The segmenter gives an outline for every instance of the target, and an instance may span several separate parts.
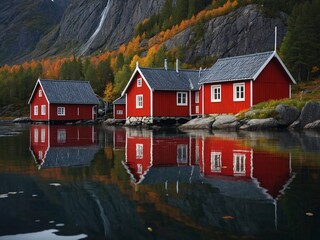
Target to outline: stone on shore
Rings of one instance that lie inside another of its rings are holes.
[[[204,118],[195,118],[180,126],[179,127],[179,128],[184,129],[211,129],[212,123],[213,123],[215,119],[212,117],[206,117]]]
[[[309,123],[304,126],[304,129],[307,129],[320,130],[320,120],[316,120],[316,121]]]
[[[290,126],[291,129],[303,129],[307,124],[315,122],[315,121],[320,120],[320,102],[309,102],[307,103],[306,103],[302,110],[300,115],[297,121],[296,121],[292,124]]]
[[[279,124],[286,127],[288,126],[298,119],[300,114],[300,111],[296,108],[295,107],[283,104],[278,104],[280,105],[276,106],[275,111],[277,115],[277,120]]]
[[[279,127],[279,125],[278,121],[273,118],[269,118],[265,119],[252,119],[250,120],[245,124],[240,127],[241,130],[259,130],[270,129]]]
[[[212,124],[212,129],[225,129],[234,130],[239,128],[240,124],[237,120],[237,118],[233,115],[221,115],[216,117],[214,122]]]

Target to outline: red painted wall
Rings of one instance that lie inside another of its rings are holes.
[[[205,177],[216,176],[228,176],[235,177],[235,180],[239,178],[246,179],[250,179],[251,169],[251,149],[242,145],[238,142],[234,140],[212,137],[208,137],[203,140],[203,155],[201,156],[200,165],[201,172]],[[245,160],[244,165],[245,173],[243,174],[238,174],[234,172],[234,154],[245,154]],[[212,171],[211,155],[212,152],[221,153],[221,169],[218,171]]]
[[[48,114],[49,110],[48,103],[44,93],[40,85],[38,84],[35,90],[30,103],[30,119],[33,121],[47,121],[49,118]],[[44,105],[46,106],[46,114],[44,115],[41,114],[41,106]],[[38,106],[38,115],[35,115],[34,112],[34,106]],[[40,98],[39,93],[40,89],[42,91],[42,95]]]
[[[255,104],[272,99],[276,99],[289,98],[289,89],[291,80],[290,79],[276,58],[273,58],[253,83],[253,104]]]
[[[94,107],[94,105],[80,105],[60,104],[50,104],[50,120],[57,121],[79,120],[92,120],[92,107]],[[59,107],[65,107],[65,116],[58,116],[57,113],[57,108]],[[93,118],[96,119],[96,113]],[[78,107],[79,109],[79,116],[78,113]]]
[[[151,159],[150,151],[151,147],[151,139],[149,138],[137,137],[129,137],[127,138],[126,159],[126,164],[135,181],[138,182],[142,180],[145,174],[147,174],[148,169],[152,166]],[[139,158],[137,155],[137,144],[141,144],[143,146],[142,149],[142,156],[141,154]]]
[[[228,82],[212,84],[204,84],[204,114],[214,114],[233,113],[237,113],[243,110],[250,108],[250,81],[240,81],[238,82]],[[245,101],[239,101],[235,102],[233,99],[233,83],[245,83]],[[221,102],[211,102],[211,85],[221,85]],[[200,91],[200,102],[202,102],[202,91]],[[199,105],[202,106],[202,103]]]
[[[290,157],[285,154],[280,155],[278,154],[274,154],[266,152],[254,152],[253,157],[253,177],[257,179],[261,187],[265,188],[270,195],[275,198],[280,194],[280,190],[282,190],[284,185],[286,184],[291,175],[290,168]]]
[[[135,76],[134,76],[130,85],[127,90],[127,117],[138,117],[149,116],[151,115],[150,108],[150,90],[147,85],[144,79],[142,79],[142,85],[141,87],[137,87],[137,80],[138,78],[142,78],[140,74],[137,72]],[[142,94],[143,96],[143,108],[136,108],[136,95],[140,95]]]
[[[114,119],[121,120],[125,120],[126,118],[126,108],[125,104],[115,104],[114,107],[113,112],[114,110]],[[122,114],[117,113],[118,110],[123,112],[122,113]]]
[[[178,106],[177,103],[177,92],[175,91],[155,91],[153,94],[153,112],[154,112],[153,116],[156,117],[168,116],[171,117],[188,117],[190,116],[189,111],[189,92],[187,92],[187,101],[188,105],[186,106]]]
[[[39,164],[43,162],[47,151],[49,148],[49,125],[31,125],[30,128],[30,149],[32,152],[36,160]]]

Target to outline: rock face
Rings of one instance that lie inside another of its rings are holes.
[[[139,22],[155,13],[159,12],[166,0],[141,0],[137,1],[123,0],[119,1],[113,0],[41,0],[37,1],[27,0],[20,4],[10,0],[3,0],[0,4],[0,64],[20,62],[27,59],[48,57],[62,54],[89,55],[97,50],[114,49],[127,42],[131,39],[134,33],[134,28]],[[194,27],[188,28],[165,43],[169,49],[174,47],[184,45],[186,49],[184,62],[191,62],[204,56],[219,57],[224,57],[263,51],[273,49],[274,43],[274,26],[278,26],[278,45],[280,46],[286,32],[285,24],[287,16],[281,13],[279,18],[270,18],[262,14],[257,5],[248,5],[226,15],[218,17],[202,25],[203,31],[203,36],[196,36]],[[39,22],[34,22],[33,16],[39,16]],[[33,6],[27,8],[24,6]]]
[[[167,48],[171,49],[175,46],[185,46],[192,45],[192,48],[187,48],[184,62],[191,62],[200,57],[207,56],[219,56],[226,57],[259,52],[264,51],[269,51],[274,49],[274,29],[277,25],[278,33],[277,43],[279,47],[286,33],[286,23],[287,15],[283,13],[277,18],[270,18],[262,14],[257,5],[248,5],[226,15],[211,20],[203,25],[203,37],[198,40],[196,39],[195,32],[189,28],[170,39],[166,43]],[[190,43],[197,41],[195,45]]]
[[[239,123],[236,117],[232,115],[220,115],[219,117],[218,115],[212,125],[212,129],[233,129],[233,130],[238,128],[240,124]]]
[[[30,0],[19,1],[5,0],[0,0],[0,65],[8,63],[18,62],[19,58],[21,62],[29,53],[34,50],[36,45],[42,37],[50,31],[55,25],[59,23],[64,12],[70,0],[55,0],[54,2],[50,0],[36,0],[38,1]]]
[[[208,118],[196,118],[191,120],[184,124],[179,127],[181,129],[211,129],[212,123],[213,123],[215,119],[211,117],[206,117]]]

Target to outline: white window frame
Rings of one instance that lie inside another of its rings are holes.
[[[187,92],[177,92],[176,96],[176,100],[177,106],[187,106],[188,104]]]
[[[198,114],[199,114],[199,106],[196,106],[195,109],[195,113]]]
[[[211,172],[221,172],[222,160],[221,162],[222,157],[222,153],[220,152],[211,152]]]
[[[41,115],[46,115],[46,105],[41,105]]]
[[[142,87],[142,78],[138,78],[137,81],[137,87]]]
[[[245,101],[245,83],[234,83],[233,86],[233,100],[236,101]]]
[[[222,96],[221,85],[211,85],[211,102],[221,102]],[[217,91],[219,92],[216,92]]]
[[[42,97],[42,90],[40,89],[38,93],[38,96],[41,97]]]
[[[188,145],[186,144],[178,144],[177,147],[177,163],[180,164],[187,164],[188,162]]]
[[[34,114],[36,117],[39,113],[38,110],[38,106],[36,104],[34,107]]]
[[[142,174],[143,172],[143,167],[141,163],[137,164],[137,172],[138,174]]]
[[[60,116],[65,116],[65,107],[57,107],[57,115]]]
[[[234,153],[233,156],[233,171],[235,176],[241,176],[245,175],[246,171],[245,165],[246,163],[246,155],[241,153]]]
[[[117,110],[116,113],[118,115],[123,115],[123,110]]]
[[[136,159],[143,159],[143,144],[139,143],[137,143],[136,146]]]
[[[195,94],[195,103],[199,103],[199,91],[196,91]]]
[[[139,109],[143,108],[143,96],[141,93],[140,95],[136,95],[136,108]]]
[[[46,132],[45,128],[41,128],[41,143],[45,143],[46,139]]]
[[[37,143],[38,143],[39,135],[39,133],[38,128],[34,128],[34,142]]]

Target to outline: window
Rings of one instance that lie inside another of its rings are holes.
[[[38,154],[40,160],[43,160],[43,151],[39,151]]]
[[[136,98],[136,108],[143,108],[143,95],[137,95]]]
[[[211,102],[221,102],[221,85],[212,85],[211,88]]]
[[[41,105],[41,115],[46,115],[46,105]]]
[[[137,172],[138,174],[142,174],[142,169],[143,171],[142,167],[142,164],[137,164]]]
[[[66,129],[58,129],[57,132],[57,142],[60,143],[65,143],[66,141]]]
[[[233,167],[234,175],[238,175],[237,176],[241,175],[245,175],[245,161],[246,157],[245,154],[241,154],[235,153],[233,156]]]
[[[199,91],[198,91],[196,92],[195,93],[195,103],[199,103]]]
[[[123,115],[123,110],[118,110],[117,109],[116,114],[121,115]]]
[[[143,144],[136,144],[136,159],[142,159],[143,157]]]
[[[211,172],[221,172],[221,152],[211,152]]]
[[[142,85],[142,78],[138,78],[137,81],[137,87],[141,87]]]
[[[34,106],[34,115],[38,115],[38,106]]]
[[[46,137],[46,132],[45,128],[41,128],[41,143],[45,143]]]
[[[65,116],[65,107],[57,107],[57,115],[60,116]]]
[[[81,108],[77,107],[77,114],[79,117],[80,113],[80,109]]]
[[[177,92],[177,105],[180,106],[186,106],[187,104],[187,93],[185,92]]]
[[[180,164],[186,164],[187,162],[187,145],[185,144],[178,144],[177,147],[177,163]]]
[[[38,91],[39,95],[37,96],[42,97],[42,90],[39,90],[39,93]]]
[[[234,91],[233,95],[234,97],[233,96],[234,101],[244,101],[245,99],[245,87],[244,83],[239,83],[241,84],[235,84],[233,85]]]
[[[34,142],[37,143],[38,143],[38,141],[39,135],[38,130],[36,127],[34,130]]]
[[[195,109],[195,111],[198,115],[199,111],[199,106],[196,106]]]

